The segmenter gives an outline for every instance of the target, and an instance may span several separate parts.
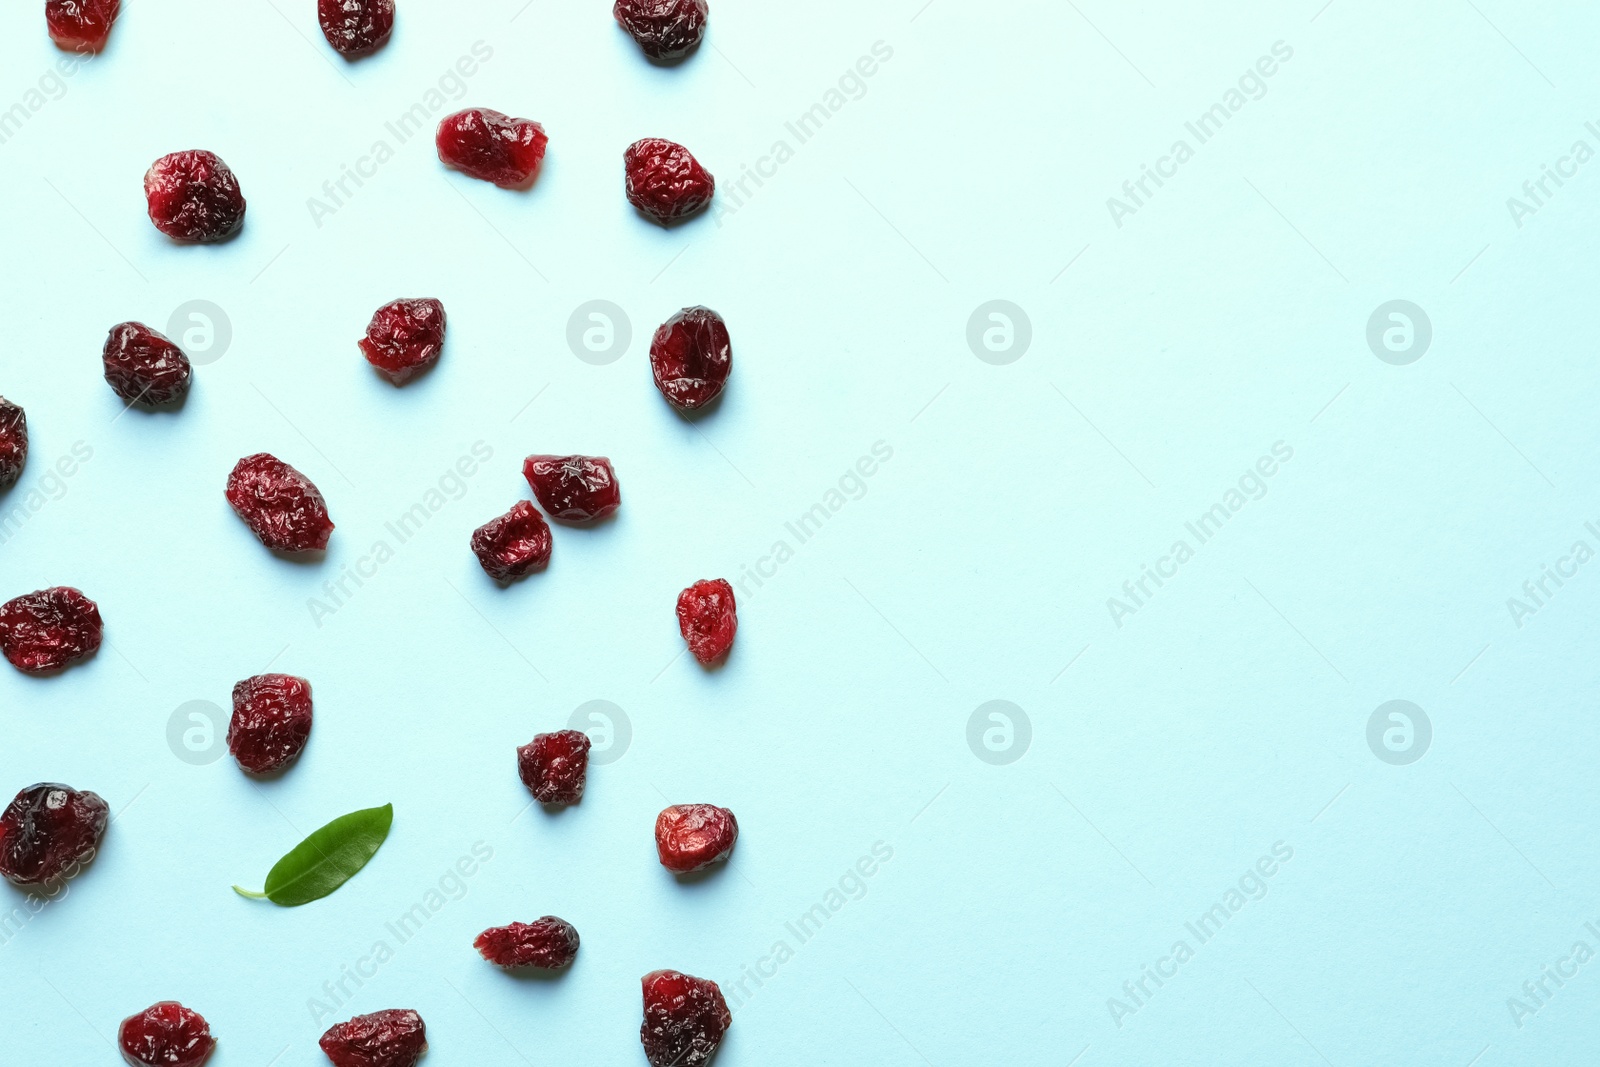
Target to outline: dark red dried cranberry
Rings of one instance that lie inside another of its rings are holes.
[[[439,123],[435,144],[441,161],[472,177],[506,188],[524,187],[531,183],[544,156],[548,138],[541,124],[532,120],[510,117],[492,109],[472,108],[449,115]]]
[[[731,810],[708,804],[671,805],[660,813],[656,822],[655,833],[659,859],[662,865],[678,874],[697,871],[726,858],[731,853],[738,836],[737,822]]]
[[[532,967],[547,970],[561,969],[570,965],[576,956],[580,942],[578,933],[572,925],[555,916],[545,916],[532,923],[515,922],[507,926],[487,929],[475,939],[474,945],[486,960],[504,968]]]
[[[644,1014],[640,1035],[650,1067],[702,1067],[715,1053],[733,1019],[719,987],[714,981],[695,977],[671,970],[656,970],[642,978]]]
[[[313,483],[296,469],[267,453],[259,453],[241,459],[230,474],[226,491],[227,501],[265,546],[272,550],[295,553],[325,550],[334,526],[329,517],[325,500]]]
[[[434,364],[440,357],[445,337],[446,317],[442,303],[436,299],[398,299],[379,308],[374,314],[359,347],[369,363],[397,386]]]
[[[192,371],[190,362],[178,346],[161,334],[138,322],[126,322],[111,328],[103,350],[104,371],[106,380],[125,403],[159,406],[175,403],[185,397],[190,384]]]
[[[26,673],[42,673],[59,670],[92,654],[100,647],[103,635],[103,624],[97,605],[77,589],[69,587],[53,587],[16,597],[0,606],[0,649],[13,666]]]
[[[355,57],[371,53],[383,45],[391,35],[395,14],[394,0],[318,0],[318,17],[323,34],[333,49],[348,57]]]
[[[63,49],[81,53],[99,52],[106,44],[120,9],[120,0],[46,0],[45,10],[49,34],[57,46]]]
[[[471,546],[485,572],[498,582],[508,583],[547,565],[552,553],[553,541],[551,531],[542,514],[527,501],[518,501],[508,512],[477,528],[471,537]]]
[[[708,16],[708,0],[616,0],[613,13],[617,21],[636,41],[649,58],[659,61],[673,61],[681,59],[693,51],[702,41]]]
[[[12,883],[23,887],[51,884],[75,876],[94,855],[110,818],[108,804],[96,794],[53,783],[40,783],[21,790],[0,817],[0,873]]]
[[[659,224],[666,225],[690,216],[703,209],[713,198],[715,181],[684,146],[663,139],[647,138],[636,142],[625,151],[625,178],[627,199],[641,212]]]
[[[356,1017],[328,1029],[318,1043],[335,1067],[415,1067],[427,1047],[424,1022],[416,1011],[405,1009],[390,1009]]]
[[[313,708],[310,683],[302,678],[281,674],[265,674],[241,680],[232,688],[233,712],[226,738],[230,752],[244,770],[256,774],[268,774],[283,768],[297,758],[306,745],[313,724]]]
[[[726,655],[733,643],[737,629],[736,603],[731,585],[724,579],[698,581],[681,592],[677,601],[676,612],[681,632],[695,658],[703,665],[709,665]]]
[[[209,1057],[216,1045],[207,1022],[200,1014],[174,1001],[163,1001],[123,1020],[118,1030],[118,1043],[124,1059],[131,1067],[197,1067]]]
[[[614,512],[620,505],[620,488],[610,461],[607,457],[533,455],[524,460],[524,474],[540,504],[552,518],[569,523],[593,522]]]
[[[204,149],[171,153],[157,160],[148,170],[144,182],[149,216],[159,231],[176,240],[190,242],[215,242],[228,238],[240,228],[245,214],[246,203],[235,175],[218,156]]]
[[[29,443],[26,418],[23,408],[0,396],[0,491],[8,488],[18,480],[26,463]]]
[[[519,776],[537,801],[546,804],[574,804],[580,800],[584,792],[591,741],[585,733],[573,729],[536,735],[530,743],[517,749]]]
[[[670,403],[687,412],[704,406],[720,395],[731,372],[731,342],[725,322],[717,312],[702,306],[684,308],[655,331],[650,351],[651,366],[657,388]]]

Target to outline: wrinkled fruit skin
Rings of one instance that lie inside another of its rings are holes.
[[[163,1001],[123,1020],[118,1030],[118,1045],[124,1059],[131,1067],[198,1067],[211,1055],[216,1043],[203,1016],[174,1001]]]
[[[484,959],[504,968],[531,967],[546,970],[555,970],[567,967],[573,962],[579,948],[579,935],[572,925],[555,916],[545,916],[532,923],[515,922],[507,926],[491,928],[479,935],[474,944]]]
[[[566,730],[538,735],[527,745],[517,749],[519,777],[540,804],[576,804],[583,796],[591,741],[582,731]]]
[[[186,395],[191,381],[192,369],[189,359],[176,345],[163,335],[138,322],[126,322],[111,328],[103,350],[105,379],[124,403],[160,406],[176,403]]]
[[[676,610],[680,630],[691,652],[702,665],[709,665],[726,655],[733,644],[737,629],[736,603],[731,585],[724,579],[698,581],[681,592],[678,598]]]
[[[650,1067],[701,1067],[711,1059],[733,1020],[716,982],[669,970],[658,970],[645,975],[642,980],[644,1015],[641,1038]]]
[[[583,523],[596,521],[614,512],[620,505],[620,487],[609,459],[605,457],[533,455],[524,460],[524,474],[538,501],[553,519],[570,523]]]
[[[732,851],[738,836],[738,826],[733,813],[727,809],[708,804],[671,805],[659,814],[655,828],[656,843],[661,864],[675,873],[687,873],[700,870],[726,858]]]
[[[0,817],[0,874],[15,885],[25,887],[49,885],[77,874],[82,865],[94,856],[109,819],[109,806],[97,794],[54,783],[40,783],[21,790]]]
[[[667,225],[699,212],[712,200],[715,187],[714,179],[682,145],[659,138],[646,138],[634,143],[624,152],[626,197],[639,211],[661,225]]]
[[[313,722],[313,708],[310,683],[302,678],[281,674],[266,674],[245,679],[233,686],[233,712],[226,738],[230,752],[245,771],[255,774],[268,774],[285,767],[299,756],[307,743]]]
[[[634,39],[649,58],[659,61],[673,61],[681,59],[696,49],[702,40],[708,15],[708,0],[616,0],[613,13],[616,20]]]
[[[485,572],[497,582],[508,583],[547,566],[552,553],[553,541],[551,531],[542,514],[528,501],[518,501],[508,512],[477,528],[471,537],[471,547]]]
[[[438,299],[397,299],[379,308],[374,314],[359,347],[369,363],[394,384],[399,385],[436,363],[442,351],[446,326],[445,309]]]
[[[0,396],[0,492],[15,484],[20,477],[27,460],[29,442],[25,412],[23,408]]]
[[[357,1017],[331,1027],[318,1043],[335,1067],[415,1067],[427,1047],[424,1022],[414,1010],[391,1009]]]
[[[441,161],[472,177],[506,188],[524,187],[532,181],[544,156],[548,138],[541,124],[528,119],[512,118],[491,109],[473,108],[444,117],[437,128],[436,147]]]
[[[683,309],[658,328],[652,340],[650,358],[655,383],[662,396],[678,408],[687,412],[704,406],[721,394],[731,372],[731,342],[726,324],[717,312],[701,305]]]
[[[323,496],[309,479],[289,465],[265,452],[242,458],[230,474],[226,491],[228,503],[268,549],[294,553],[325,550],[333,528]]]
[[[0,649],[13,666],[25,673],[36,674],[57,671],[93,654],[102,644],[103,622],[96,604],[77,589],[69,587],[52,587],[17,597],[0,606]]]
[[[395,14],[394,0],[318,0],[318,18],[324,36],[332,47],[343,56],[354,57],[371,53],[386,43],[392,31]]]
[[[244,219],[246,203],[235,175],[219,157],[208,150],[180,151],[161,157],[148,169],[144,181],[149,217],[160,232],[178,241],[207,243],[224,240],[238,231]]]
[[[120,0],[46,0],[45,10],[49,34],[56,45],[62,49],[82,53],[96,53],[105,46],[120,10]]]

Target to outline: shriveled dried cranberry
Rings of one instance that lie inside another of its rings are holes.
[[[532,923],[515,922],[506,926],[487,929],[476,938],[474,945],[486,960],[504,968],[531,967],[546,970],[562,969],[570,965],[578,952],[580,940],[578,933],[572,925],[555,916],[545,916]]]
[[[686,412],[704,406],[720,395],[731,372],[731,341],[725,322],[717,312],[701,305],[684,309],[671,317],[655,332],[650,351],[651,366],[657,388],[670,403]]]
[[[530,743],[517,749],[519,776],[537,801],[546,804],[574,804],[580,800],[584,792],[591,741],[585,733],[573,729],[536,735]]]
[[[485,572],[498,582],[508,583],[547,565],[552,553],[553,541],[551,531],[542,514],[528,501],[518,501],[508,512],[477,528],[471,537],[471,546]]]
[[[302,678],[281,674],[264,674],[240,681],[232,688],[233,712],[226,738],[230,752],[245,771],[255,774],[268,774],[283,768],[298,757],[306,745],[313,723],[313,708],[310,683]]]
[[[383,45],[391,35],[395,16],[394,0],[318,0],[318,17],[323,34],[333,49],[348,57],[355,57],[371,53]]]
[[[100,51],[106,44],[120,9],[120,0],[46,0],[45,9],[49,34],[59,48],[81,53]]]
[[[700,580],[681,592],[677,601],[676,612],[681,632],[695,658],[703,665],[709,665],[726,655],[733,643],[737,629],[736,603],[732,587],[725,579]]]
[[[614,512],[620,505],[620,488],[610,461],[607,457],[532,455],[524,461],[524,474],[540,504],[552,518],[569,523],[593,522]]]
[[[442,303],[438,299],[420,298],[395,300],[379,308],[374,314],[359,347],[369,363],[397,386],[432,365],[440,358],[445,337],[446,317]]]
[[[531,183],[545,154],[548,138],[540,123],[527,119],[513,118],[492,109],[472,108],[449,115],[440,122],[436,136],[436,147],[441,161],[472,177],[506,188],[523,187]]]
[[[649,58],[660,61],[676,61],[691,53],[702,41],[708,16],[708,0],[616,0],[613,13],[617,21],[636,41]]]
[[[124,1060],[132,1067],[197,1067],[211,1055],[216,1043],[203,1016],[175,1001],[163,1001],[123,1020],[118,1030],[118,1044]]]
[[[17,597],[0,606],[0,649],[13,666],[26,673],[34,674],[60,670],[94,653],[102,644],[103,624],[97,604],[73,587],[52,587]]]
[[[189,360],[179,347],[161,334],[138,322],[125,322],[111,328],[103,349],[105,379],[125,403],[158,406],[175,403],[185,396],[190,385],[192,370]]]
[[[657,970],[645,975],[642,980],[644,1014],[641,1038],[650,1067],[701,1067],[711,1059],[731,1025],[732,1016],[716,982],[670,970]]]
[[[325,550],[334,526],[329,517],[325,500],[314,484],[296,469],[267,453],[259,453],[241,459],[230,474],[226,491],[228,503],[268,549],[294,553]]]
[[[190,242],[216,242],[230,237],[241,227],[247,206],[237,179],[229,167],[214,153],[202,149],[171,153],[158,159],[147,171],[144,181],[149,216],[159,231],[176,240]]]
[[[329,1028],[318,1043],[335,1067],[415,1067],[427,1047],[424,1022],[416,1011],[407,1009],[389,1009],[357,1017]]]
[[[733,850],[738,834],[737,822],[731,810],[708,804],[671,805],[660,813],[656,822],[655,833],[659,859],[662,865],[678,874],[697,871],[726,858]]]
[[[659,138],[646,138],[633,143],[624,153],[626,197],[638,210],[657,223],[667,225],[692,215],[704,208],[713,199],[715,180],[684,146]]]
[[[97,794],[54,783],[40,783],[21,790],[0,816],[0,874],[14,884],[25,887],[46,885],[75,876],[96,851],[109,820],[109,806]]]
[[[7,489],[19,479],[27,459],[29,442],[25,412],[21,407],[0,396],[0,490]]]

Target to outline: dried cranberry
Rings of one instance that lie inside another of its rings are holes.
[[[663,139],[647,138],[636,142],[624,152],[626,196],[639,211],[658,223],[666,225],[694,214],[704,208],[713,198],[715,181],[684,146]]]
[[[486,960],[504,968],[531,967],[547,970],[561,969],[570,965],[576,956],[580,941],[578,933],[572,925],[555,916],[545,916],[532,923],[515,922],[507,926],[487,929],[475,940],[474,945]]]
[[[533,455],[524,460],[524,474],[540,504],[552,518],[569,523],[582,523],[596,521],[614,512],[620,506],[620,489],[610,460],[606,457]]]
[[[703,37],[708,16],[708,0],[616,0],[613,13],[616,20],[636,41],[649,58],[659,61],[676,61],[686,56],[697,48]]]
[[[138,322],[126,322],[111,328],[103,352],[105,378],[120,398],[127,404],[139,403],[154,406],[176,403],[187,394],[192,372],[190,361],[176,345],[163,335]]]
[[[46,0],[45,9],[49,34],[59,48],[76,52],[99,52],[106,44],[120,9],[120,0]]]
[[[40,783],[21,790],[0,817],[0,874],[18,886],[41,886],[75,876],[96,851],[109,819],[109,806],[97,794],[54,783]]]
[[[92,654],[100,647],[103,635],[103,624],[97,605],[77,589],[69,587],[53,587],[16,597],[0,606],[0,649],[13,666],[26,673],[34,674],[59,670]]]
[[[318,1043],[335,1067],[415,1067],[427,1047],[424,1022],[415,1010],[389,1009],[357,1017],[329,1028]]]
[[[226,491],[227,501],[265,546],[274,550],[295,553],[325,550],[334,526],[330,519],[324,498],[312,482],[297,470],[267,453],[259,453],[241,459],[230,474]]]
[[[124,1059],[131,1067],[197,1067],[209,1057],[216,1043],[203,1016],[175,1001],[163,1001],[123,1020],[118,1030],[118,1043]]]
[[[541,124],[532,120],[510,117],[492,109],[472,108],[447,116],[438,125],[435,144],[441,161],[472,177],[506,188],[523,187],[531,183],[544,156],[548,138]]]
[[[233,712],[226,738],[230,752],[245,771],[257,774],[266,774],[279,770],[297,758],[307,743],[313,722],[313,709],[310,683],[302,678],[281,674],[266,674],[241,680],[233,688]]]
[[[687,412],[704,406],[720,395],[731,372],[731,342],[725,322],[717,312],[701,305],[683,309],[669,319],[655,332],[650,351],[652,371],[657,388],[670,403]]]
[[[528,501],[518,501],[508,512],[477,528],[471,537],[471,546],[485,572],[498,582],[507,583],[546,566],[550,560],[553,544],[551,531],[543,516]]]
[[[519,776],[537,801],[546,804],[574,804],[580,800],[584,792],[591,741],[585,733],[573,729],[536,735],[530,743],[517,749]]]
[[[25,412],[23,408],[0,396],[0,491],[8,488],[18,480],[26,463],[29,442]]]
[[[701,1067],[712,1058],[733,1019],[716,982],[669,970],[656,970],[642,978],[644,1014],[640,1035],[650,1067]]]
[[[724,579],[698,581],[681,592],[677,601],[676,612],[681,632],[692,653],[702,665],[709,665],[726,655],[733,643],[737,629],[736,603],[731,585]]]
[[[359,347],[369,363],[397,386],[431,366],[439,359],[444,342],[446,317],[442,303],[437,298],[395,300],[379,308],[374,314]]]
[[[656,822],[655,833],[659,859],[662,865],[677,873],[687,873],[697,871],[726,858],[731,852],[738,837],[738,826],[733,813],[727,809],[708,804],[671,805],[660,813]]]
[[[145,174],[144,184],[149,216],[158,230],[176,240],[190,242],[215,242],[230,237],[241,227],[245,213],[246,203],[235,175],[218,156],[204,149],[171,153],[157,160]]]
[[[318,0],[318,18],[324,36],[335,50],[348,57],[355,57],[371,53],[383,45],[391,35],[395,14],[394,0]]]

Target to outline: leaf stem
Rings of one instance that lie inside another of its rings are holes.
[[[237,885],[232,886],[233,891],[243,897],[251,899],[267,899],[267,894],[263,892],[254,892],[246,890]]]

